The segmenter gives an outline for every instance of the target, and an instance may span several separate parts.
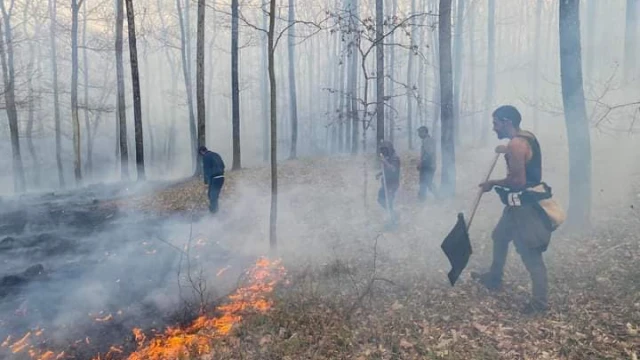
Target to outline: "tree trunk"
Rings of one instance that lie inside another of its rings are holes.
[[[142,121],[141,96],[139,78],[135,25],[135,17],[133,5],[133,0],[125,0],[126,3],[127,13],[129,48],[131,68],[132,83],[134,112],[134,127],[135,137],[136,159],[136,165],[138,177],[138,181],[144,181],[146,177],[145,173],[144,158],[144,147]]]
[[[488,46],[487,55],[487,77],[484,104],[485,109],[483,119],[482,143],[485,144],[488,142],[488,138],[490,131],[489,125],[490,123],[488,120],[493,107],[495,86],[495,0],[488,0]]]
[[[410,49],[407,67],[407,86],[409,87],[407,90],[407,131],[408,145],[410,150],[413,150],[413,102],[414,88],[416,88],[413,65],[415,55],[413,51],[416,51],[416,27],[411,24],[410,31]],[[411,13],[416,15],[416,0],[411,0]]]
[[[117,89],[118,126],[120,157],[120,162],[121,176],[122,180],[129,180],[128,150],[127,135],[125,90],[124,79],[123,50],[123,39],[124,11],[123,0],[116,0],[116,38],[115,43],[116,55]]]
[[[376,0],[376,56],[377,60],[376,83],[376,116],[377,120],[376,127],[376,144],[380,144],[385,138],[384,104],[385,100],[384,95],[384,61],[383,28],[383,15],[384,9],[383,4],[383,0]]]
[[[638,13],[640,10],[640,0],[626,0],[626,16],[625,35],[624,58],[624,70],[625,78],[629,83],[637,74],[637,48],[638,50],[637,44],[639,40],[638,35]]]
[[[471,138],[474,139],[478,138],[479,133],[477,130],[478,126],[476,112],[476,76],[475,65],[476,65],[475,58],[475,20],[476,2],[471,2],[468,11],[469,33],[469,70],[470,84],[469,88],[470,92],[470,101],[469,101],[471,108],[469,121],[470,125],[469,131],[471,132]]]
[[[87,154],[86,153],[85,170],[86,174],[90,176],[92,172],[92,157],[93,141],[90,129],[91,129],[89,112],[89,72],[87,48],[87,25],[88,21],[87,12],[87,5],[84,1],[83,12],[83,20],[82,39],[83,47],[82,51],[83,55],[84,85],[84,119],[85,123]]]
[[[197,17],[197,51],[196,86],[197,108],[197,136],[198,146],[206,146],[206,137],[205,88],[205,82],[204,55],[205,51],[204,47],[205,43],[205,29],[204,25],[205,21],[205,0],[198,0]],[[196,168],[196,174],[202,174],[202,163],[198,161]]]
[[[233,160],[232,170],[236,170],[241,168],[240,125],[240,101],[239,78],[239,51],[238,47],[239,35],[239,13],[239,0],[232,0],[232,27],[231,50],[231,58],[232,92],[232,116]]]
[[[22,192],[26,190],[26,183],[20,148],[17,107],[15,101],[15,74],[13,56],[13,42],[10,19],[10,15],[6,10],[2,1],[3,24],[0,24],[0,56],[2,65],[7,116],[9,120],[9,124],[12,150],[12,160],[14,184],[14,188],[15,192]],[[2,26],[5,27],[3,32]]]
[[[595,48],[596,28],[596,20],[597,6],[598,0],[587,0],[587,13],[586,36],[586,57],[585,61],[586,73],[586,78],[588,81],[593,79],[594,52]]]
[[[441,102],[441,141],[442,163],[442,174],[441,185],[442,195],[452,197],[455,193],[456,178],[455,169],[455,156],[453,106],[453,101],[451,51],[451,4],[452,0],[440,0],[439,11],[439,48],[440,80]]]
[[[538,0],[536,5],[534,50],[533,59],[533,72],[531,73],[532,77],[533,95],[534,106],[533,111],[533,124],[534,132],[537,132],[539,128],[539,89],[540,67],[540,58],[541,32],[541,25],[543,0]]]
[[[60,187],[65,187],[64,174],[61,156],[62,151],[61,146],[61,119],[59,101],[58,78],[57,58],[56,37],[57,30],[56,26],[57,18],[57,7],[56,0],[49,0],[50,34],[49,41],[50,39],[52,75],[52,82],[54,105],[54,121],[55,135],[56,161],[58,174],[58,178]]]
[[[40,24],[36,23],[33,36],[29,36],[29,55],[30,57],[27,66],[27,84],[29,100],[28,101],[28,119],[26,131],[27,146],[33,162],[34,180],[34,185],[39,188],[40,184],[40,164],[33,140],[33,130],[35,119],[35,102],[36,97],[32,78],[39,72],[38,68],[34,73],[34,65],[36,58],[40,58],[39,54],[36,54],[35,45],[36,37],[39,33]],[[29,32],[29,16],[31,11],[33,11],[32,4],[30,1],[25,4],[24,13],[24,33],[26,36]]]
[[[569,149],[569,183],[570,199],[567,223],[573,226],[583,226],[589,224],[591,212],[591,158],[590,135],[583,88],[579,12],[579,0],[561,0],[559,7],[559,29],[561,80],[563,101]]]
[[[83,0],[78,3],[78,0],[72,0],[72,14],[71,35],[72,67],[71,90],[71,103],[72,121],[73,137],[74,159],[74,172],[76,184],[80,184],[82,179],[81,162],[80,129],[78,109],[78,21],[79,7]]]
[[[359,130],[358,122],[360,121],[358,113],[358,81],[359,41],[358,35],[355,32],[352,37],[352,55],[350,64],[351,68],[349,92],[350,94],[350,111],[352,124],[351,143],[351,153],[355,155],[358,153],[358,134]],[[350,17],[350,27],[354,29],[357,25],[357,22],[359,18],[359,0],[352,0],[352,3]]]
[[[269,93],[268,91],[269,87],[268,83],[269,79],[268,60],[268,39],[267,35],[263,35],[263,42],[261,48],[261,77],[260,75],[261,83],[261,90],[262,102],[261,100],[262,112],[263,136],[262,140],[263,150],[263,162],[269,162],[269,123],[270,119],[269,112]],[[263,28],[267,29],[269,25],[267,11],[263,8],[269,3],[266,0],[262,7],[263,11]]]
[[[277,248],[277,234],[276,230],[277,218],[277,197],[278,193],[277,172],[277,138],[276,89],[275,66],[274,62],[275,54],[275,42],[276,0],[270,0],[268,37],[268,67],[270,86],[270,114],[271,158],[271,196],[270,219],[270,225],[269,238],[271,251],[275,252]]]
[[[455,32],[454,65],[453,78],[454,76],[453,91],[453,109],[454,113],[453,117],[454,121],[454,141],[460,145],[461,110],[461,84],[463,76],[463,69],[462,65],[463,61],[464,41],[463,33],[464,25],[465,0],[458,0],[457,2]]]
[[[297,95],[296,85],[295,66],[295,9],[294,0],[289,0],[288,15],[288,22],[289,26],[288,33],[288,46],[289,68],[289,88],[291,135],[290,159],[295,159],[297,155],[298,127]]]
[[[176,5],[180,24],[181,44],[181,55],[184,81],[188,104],[190,136],[191,141],[190,144],[192,163],[192,170],[194,174],[197,172],[197,144],[196,123],[194,111],[193,96],[190,61],[190,45],[189,34],[187,34],[189,21],[188,20],[188,14],[183,14],[180,0],[176,0]],[[188,8],[188,1],[187,3],[187,10]]]

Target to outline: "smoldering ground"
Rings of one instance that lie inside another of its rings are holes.
[[[114,207],[115,190],[109,193],[100,187],[63,196],[43,196],[3,201],[2,244],[3,296],[0,308],[3,338],[18,339],[29,330],[44,329],[42,336],[32,338],[34,345],[75,352],[88,356],[106,352],[112,344],[125,345],[125,350],[135,347],[131,334],[133,328],[161,330],[165,325],[188,322],[202,300],[198,285],[206,284],[204,301],[211,305],[237,284],[238,274],[259,255],[268,254],[269,169],[265,167],[229,173],[223,192],[221,213],[217,217],[203,216],[206,189],[199,178],[172,189],[156,189],[139,194],[127,194],[125,201]],[[292,273],[308,267],[327,269],[339,263],[348,264],[349,268],[372,265],[374,257],[380,274],[400,286],[409,276],[418,276],[442,291],[448,288],[446,276],[449,266],[438,245],[453,225],[457,211],[467,212],[478,185],[492,158],[492,146],[458,154],[458,197],[451,202],[430,198],[425,206],[417,202],[416,154],[403,154],[402,183],[397,200],[400,222],[399,230],[390,234],[382,231],[386,215],[375,201],[379,184],[374,177],[379,168],[370,157],[315,159],[286,162],[281,165],[278,228],[278,253]],[[631,141],[596,138],[594,142],[594,217],[604,224],[637,199],[629,198],[633,187],[629,178],[638,170],[632,155],[637,146]],[[502,206],[492,193],[484,196],[471,232],[474,251],[470,268],[485,267],[490,259],[490,232],[498,217]],[[545,137],[541,139],[543,147],[544,179],[553,187],[556,198],[566,207],[568,197],[566,163],[561,138]],[[556,234],[548,254],[550,274],[578,257],[567,250],[581,240]],[[162,205],[161,201],[187,204],[178,215],[161,215],[146,211]],[[527,287],[527,275],[511,255],[509,278]],[[493,178],[504,176],[504,165],[499,165]],[[609,147],[616,143],[616,161],[608,161],[613,155]],[[340,292],[348,292],[353,285],[342,283]],[[366,194],[363,185],[365,170],[367,178]]]

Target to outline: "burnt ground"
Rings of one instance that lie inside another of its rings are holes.
[[[17,354],[12,354],[7,346],[0,347],[0,358],[29,358],[25,353],[30,349],[43,349],[66,353],[69,358],[87,359],[108,351],[112,345],[134,347],[131,330],[138,327],[148,331],[191,320],[200,301],[200,293],[195,292],[187,273],[197,274],[203,266],[198,255],[206,250],[206,266],[213,269],[231,264],[230,252],[210,241],[206,234],[190,234],[192,223],[199,221],[200,214],[175,214],[171,216],[152,213],[143,213],[117,208],[112,200],[131,196],[123,187],[102,185],[60,194],[43,194],[0,200],[0,339],[10,337],[9,346],[31,330],[27,348]],[[201,293],[214,300],[223,290],[211,285],[209,279],[209,288]],[[179,251],[188,243],[200,247],[196,255]],[[179,274],[183,280],[178,284]]]

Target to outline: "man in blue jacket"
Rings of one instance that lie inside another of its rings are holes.
[[[218,209],[218,198],[224,183],[224,174],[225,166],[224,162],[218,153],[209,150],[204,146],[199,147],[199,153],[202,157],[203,165],[204,182],[208,187],[209,209],[211,213],[217,213]]]

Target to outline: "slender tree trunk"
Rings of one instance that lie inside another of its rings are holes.
[[[232,29],[231,52],[232,62],[231,66],[232,76],[232,103],[233,151],[233,162],[232,169],[236,170],[241,168],[240,126],[240,102],[239,79],[239,53],[238,44],[239,30],[238,25],[239,16],[238,14],[239,0],[232,0]]]
[[[531,73],[532,77],[533,95],[534,106],[533,113],[533,120],[534,132],[537,132],[539,128],[539,89],[540,67],[540,58],[541,32],[541,25],[543,0],[538,0],[536,5],[534,50],[533,59],[533,72]]]
[[[121,178],[126,181],[129,180],[129,162],[127,135],[125,90],[124,79],[123,50],[123,37],[124,15],[124,7],[123,0],[116,0],[116,38],[115,42],[116,60],[117,82],[117,90],[118,126],[120,157]]]
[[[34,184],[36,187],[40,187],[40,162],[38,158],[33,139],[33,131],[35,119],[35,102],[36,96],[33,84],[33,77],[40,72],[39,65],[38,69],[34,69],[36,58],[40,59],[39,50],[36,54],[35,43],[36,39],[35,38],[39,33],[40,25],[36,23],[33,36],[29,36],[29,61],[27,65],[27,84],[29,97],[28,108],[28,119],[26,131],[27,146],[33,162]],[[31,1],[29,1],[25,4],[24,13],[24,33],[25,35],[29,34],[29,16],[33,9]]]
[[[85,124],[87,153],[86,155],[85,170],[86,174],[90,176],[92,172],[92,160],[93,140],[92,135],[90,130],[91,128],[89,113],[89,70],[87,48],[87,25],[88,21],[87,12],[87,6],[86,2],[83,2],[83,20],[82,39],[83,47],[82,51],[83,55],[84,85],[84,118]]]
[[[589,225],[591,212],[591,158],[590,135],[583,88],[581,50],[579,8],[579,0],[560,0],[559,9],[559,38],[562,93],[569,148],[569,183],[570,199],[567,223],[573,226]]]
[[[57,58],[56,37],[57,30],[56,26],[57,18],[57,7],[56,0],[49,0],[50,34],[49,40],[50,40],[52,75],[52,83],[54,104],[54,122],[55,136],[56,160],[58,175],[58,179],[60,187],[65,187],[64,174],[61,156],[62,151],[61,147],[61,119],[59,101],[58,78]]]
[[[4,87],[4,93],[6,104],[6,110],[9,121],[10,134],[12,149],[12,160],[14,184],[14,188],[16,192],[22,192],[26,190],[26,183],[20,148],[18,119],[17,108],[15,101],[15,74],[13,58],[13,39],[11,30],[10,15],[6,10],[2,1],[3,24],[0,24],[0,57],[2,64]]]
[[[135,27],[135,17],[133,5],[133,0],[125,0],[127,12],[129,48],[131,68],[132,83],[134,112],[134,127],[135,137],[136,159],[136,165],[138,177],[138,181],[143,181],[146,179],[144,162],[144,147],[142,121],[141,97],[139,75]]]
[[[71,103],[72,121],[73,137],[74,159],[74,172],[76,184],[80,184],[82,180],[82,171],[80,137],[80,127],[78,109],[78,21],[79,7],[83,0],[72,0],[72,16],[71,33],[72,67],[71,90]]]
[[[457,18],[455,26],[454,53],[454,69],[453,73],[454,77],[453,89],[454,133],[454,139],[456,144],[460,144],[461,110],[461,86],[463,75],[463,69],[462,65],[463,61],[464,41],[463,33],[464,25],[465,0],[458,0],[456,12]]]
[[[638,48],[637,44],[640,40],[638,32],[638,14],[640,11],[640,0],[627,0],[626,5],[625,41],[624,52],[624,69],[625,79],[630,82],[637,74],[638,65],[637,64],[637,54]]]
[[[197,17],[197,51],[196,86],[197,108],[197,134],[198,146],[206,146],[206,136],[205,89],[205,69],[204,65],[205,61],[204,57],[205,47],[205,0],[198,0]],[[196,174],[202,174],[202,163],[197,161]]]
[[[275,66],[274,62],[275,54],[275,37],[276,5],[276,0],[270,0],[269,15],[268,42],[268,67],[270,86],[270,111],[271,161],[271,196],[270,219],[270,225],[269,238],[271,251],[275,252],[277,248],[277,234],[276,230],[277,218],[277,201],[278,193],[277,170],[277,118],[276,87]]]
[[[263,41],[261,48],[261,77],[260,75],[261,83],[261,91],[262,99],[261,103],[262,109],[263,139],[262,137],[263,153],[263,162],[269,162],[269,123],[270,119],[269,110],[269,95],[268,91],[269,87],[268,83],[269,79],[268,60],[268,37],[266,34],[262,37]],[[262,18],[263,22],[263,28],[267,29],[269,25],[267,9],[264,8],[270,3],[266,0],[263,4],[263,14]]]
[[[298,127],[297,93],[296,86],[295,63],[295,38],[296,34],[295,29],[295,7],[294,0],[289,0],[288,9],[288,21],[289,25],[288,34],[288,46],[289,68],[289,72],[288,76],[289,80],[290,117],[291,129],[291,138],[290,159],[295,159],[297,155]]]
[[[440,0],[439,11],[439,50],[441,105],[441,124],[442,177],[441,184],[442,195],[447,196],[453,196],[455,193],[456,178],[455,169],[455,153],[453,107],[453,101],[451,51],[451,4],[452,0]]]
[[[485,109],[483,119],[486,121],[483,121],[482,141],[483,145],[487,143],[490,130],[489,127],[490,122],[485,119],[490,119],[490,114],[493,106],[495,86],[495,0],[488,0],[488,40],[487,73],[486,89],[485,94],[484,105]]]
[[[377,121],[376,128],[377,132],[376,137],[376,144],[378,144],[385,139],[385,121],[384,117],[385,113],[384,82],[384,56],[383,33],[383,13],[384,11],[383,0],[376,0],[376,56],[377,60],[376,83],[376,117]]]
[[[189,29],[188,12],[188,1],[184,15],[183,13],[180,0],[176,0],[176,5],[180,24],[181,44],[181,55],[184,81],[185,83],[185,89],[187,96],[189,116],[190,140],[191,155],[192,161],[192,170],[194,174],[197,172],[197,144],[196,123],[194,111],[193,97],[192,82],[190,46],[190,37],[188,33]]]
[[[407,84],[409,87],[407,90],[407,131],[408,145],[410,150],[413,150],[413,102],[414,88],[417,88],[415,81],[415,77],[413,66],[415,54],[413,52],[417,50],[416,39],[416,27],[411,24],[410,33],[410,45],[411,49],[408,56],[407,73]],[[411,13],[416,15],[416,0],[411,0]]]
[[[587,13],[586,36],[586,57],[585,61],[586,73],[586,80],[593,80],[593,74],[594,56],[596,32],[596,20],[597,6],[598,0],[587,0]]]
[[[350,78],[351,82],[349,87],[350,97],[350,109],[352,125],[351,142],[351,153],[355,155],[358,153],[358,134],[359,130],[358,122],[360,121],[358,113],[358,77],[359,45],[360,47],[359,40],[357,33],[353,33],[352,40],[352,54],[350,66],[351,66],[351,73]],[[349,20],[351,28],[355,28],[358,26],[357,22],[359,18],[359,0],[352,0],[352,6]]]
[[[470,92],[470,100],[469,102],[471,107],[470,122],[471,125],[469,130],[472,134],[471,138],[474,139],[478,138],[477,123],[477,116],[475,115],[476,105],[476,88],[475,65],[476,65],[475,58],[475,13],[477,2],[470,2],[468,13],[469,29],[469,70],[470,84],[469,88]]]

